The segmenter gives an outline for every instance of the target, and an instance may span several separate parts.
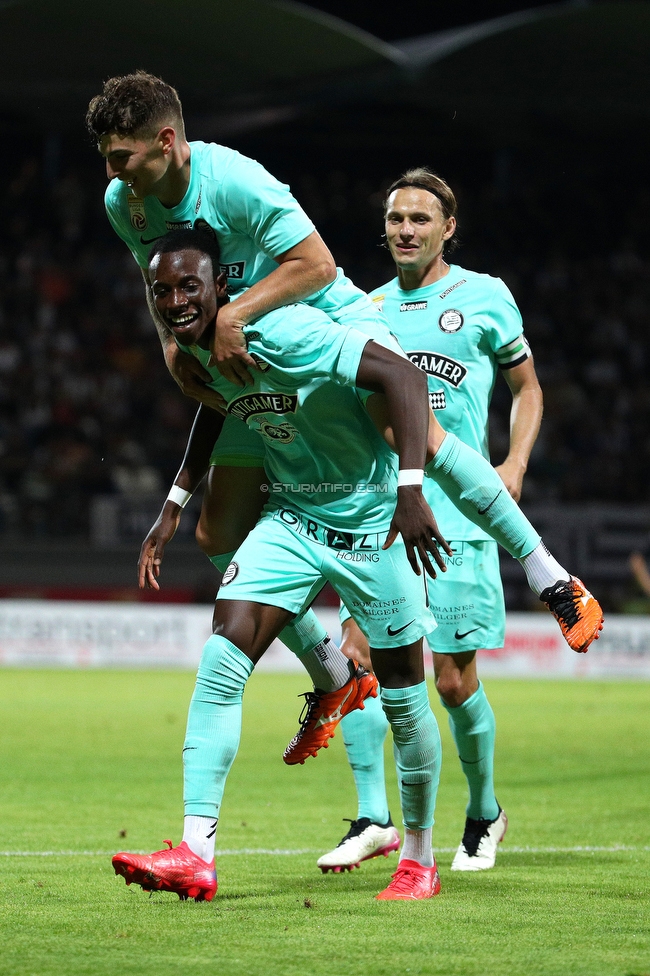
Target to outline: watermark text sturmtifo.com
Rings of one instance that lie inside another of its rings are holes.
[[[359,484],[345,483],[333,483],[323,482],[316,484],[275,483],[261,485],[261,490],[265,492],[282,493],[304,493],[308,494],[325,493],[351,493],[355,492],[366,493],[388,493],[388,484],[363,483]]]

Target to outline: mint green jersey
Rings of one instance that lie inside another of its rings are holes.
[[[398,459],[378,433],[362,403],[363,394],[355,389],[356,376],[364,347],[372,338],[400,353],[396,343],[379,316],[363,324],[364,332],[333,322],[325,313],[306,304],[294,304],[269,312],[244,329],[249,351],[262,368],[254,371],[254,384],[241,389],[226,381],[215,367],[208,366],[209,352],[197,346],[180,347],[197,358],[212,376],[211,386],[226,398],[229,416],[237,417],[262,436],[266,450],[265,465],[269,480],[269,502],[266,510],[290,508],[331,529],[378,534],[388,530],[396,502],[396,480]]]
[[[430,402],[442,426],[488,459],[488,410],[498,370],[520,365],[531,353],[522,332],[522,319],[513,297],[502,280],[452,265],[447,275],[433,284],[416,290],[403,291],[397,278],[371,293],[371,299],[382,309],[392,331],[412,362],[427,373]],[[486,540],[490,537],[461,514],[434,481],[426,478],[425,493],[442,533],[451,540]]]
[[[221,250],[221,268],[233,289],[247,288],[265,277],[278,267],[276,258],[302,241],[314,231],[314,226],[286,186],[269,174],[262,165],[232,149],[212,143],[192,142],[190,146],[190,182],[183,200],[174,208],[166,208],[153,195],[142,199],[135,197],[120,179],[113,179],[106,190],[105,207],[111,225],[128,246],[139,266],[146,269],[148,255],[154,242],[169,231],[194,227],[210,229],[216,234]],[[338,268],[336,280],[306,300],[337,319],[339,310],[366,296]]]

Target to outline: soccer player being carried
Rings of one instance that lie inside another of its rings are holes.
[[[292,302],[305,301],[337,321],[357,326],[382,319],[366,294],[345,278],[309,219],[285,185],[274,178],[260,164],[225,146],[186,141],[181,102],[176,91],[162,80],[143,71],[109,79],[89,106],[85,122],[106,162],[109,180],[104,203],[111,225],[128,246],[142,271],[149,308],[161,340],[167,367],[183,392],[219,411],[224,401],[211,384],[211,376],[199,359],[180,350],[166,321],[160,317],[151,295],[147,259],[152,244],[173,229],[200,228],[218,237],[221,251],[220,266],[230,286],[239,290],[236,299],[222,306],[211,339],[212,360],[233,384],[249,383],[256,368],[243,340],[243,327],[262,314]],[[196,540],[220,573],[226,569],[236,549],[256,523],[265,499],[259,488],[266,480],[263,443],[258,432],[229,414],[214,445]],[[361,672],[350,673],[349,664],[311,610],[298,620],[289,622],[280,637],[304,664],[320,694],[318,702],[311,701],[310,720],[312,726],[332,711],[344,711],[359,694]]]
[[[502,480],[501,489],[518,502],[529,457],[542,419],[542,396],[516,304],[502,280],[445,262],[456,242],[456,198],[446,182],[426,169],[412,169],[394,182],[387,191],[385,203],[385,235],[398,276],[371,294],[409,358],[427,374],[431,406],[446,430],[488,459],[488,409],[497,374],[501,370],[513,395],[508,458],[496,470]],[[476,670],[476,651],[504,647],[505,610],[497,547],[490,535],[459,511],[435,482],[426,478],[425,495],[454,554],[431,588],[431,606],[438,626],[431,638],[436,686],[449,723],[469,789],[464,835],[452,863],[452,870],[474,871],[492,868],[508,822],[495,797],[493,778],[495,718]],[[358,794],[357,818],[340,844],[317,860],[323,872],[357,868],[362,860],[393,850],[397,841],[388,810],[384,776],[384,741],[388,726],[379,704],[372,701],[364,712],[355,711],[343,719],[341,727]],[[564,635],[575,651],[585,651],[598,631],[593,629],[601,614],[594,604],[585,617],[578,612],[592,599],[582,582],[562,570],[541,546],[520,560],[533,590],[560,619]],[[347,610],[342,606],[343,649],[355,659],[369,664],[367,640]]]
[[[243,687],[258,657],[292,617],[301,614],[326,579],[332,583],[369,641],[373,666],[382,684],[382,705],[393,731],[406,835],[397,871],[381,899],[427,898],[440,888],[431,849],[431,828],[439,771],[439,739],[425,690],[420,636],[436,625],[425,601],[425,579],[411,573],[407,564],[418,571],[416,552],[425,569],[433,574],[429,553],[442,565],[435,540],[451,555],[422,499],[423,455],[427,453],[426,471],[471,518],[492,534],[518,559],[536,551],[552,572],[564,573],[540,545],[540,539],[485,458],[443,431],[429,411],[425,374],[388,348],[394,341],[385,325],[365,323],[363,331],[336,324],[321,311],[300,303],[263,316],[245,330],[249,348],[261,367],[247,392],[230,385],[210,363],[209,346],[218,300],[225,300],[224,277],[214,280],[219,263],[216,242],[190,231],[170,235],[155,247],[151,260],[153,298],[181,347],[201,360],[227,403],[228,415],[241,418],[264,437],[272,491],[262,518],[227,566],[217,601],[214,636],[205,645],[191,707],[184,753],[186,818],[183,843],[177,848],[145,857],[124,853],[115,856],[114,867],[131,882],[200,897],[211,897],[215,829],[226,775],[237,749]],[[163,508],[156,550],[144,549],[145,575],[154,586],[165,540],[173,536],[185,497],[197,488],[223,418],[201,407],[176,484]],[[593,597],[581,614],[594,611],[592,639],[601,625],[600,609]],[[399,454],[400,472],[397,477],[396,458],[369,420],[371,414]],[[388,529],[389,549],[382,544]]]

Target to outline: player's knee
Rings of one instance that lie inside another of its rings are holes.
[[[464,685],[462,673],[457,669],[446,669],[436,676],[435,682],[438,693],[445,703],[450,707],[457,707],[464,703],[469,696]]]

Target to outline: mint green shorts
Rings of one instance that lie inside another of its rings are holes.
[[[228,415],[225,419],[221,432],[214,446],[210,459],[210,466],[255,467],[264,467],[265,450],[262,438],[256,431],[251,429],[239,418]]]
[[[415,575],[408,562],[404,545],[399,538],[387,551],[381,549],[387,533],[345,533],[333,530],[287,508],[271,510],[264,515],[237,551],[226,570],[217,596],[217,600],[240,600],[280,607],[296,615],[306,608],[328,580],[346,605],[372,647],[380,649],[407,645],[432,632],[436,626],[435,619],[427,606],[426,577]]]
[[[505,607],[499,565],[497,542],[490,540],[474,542],[450,541],[453,557],[444,557],[448,568],[429,584],[430,607],[438,625],[434,633],[426,635],[432,650],[438,653],[456,654],[483,649],[498,649],[504,647],[505,631]],[[341,623],[352,615],[343,604],[340,613]]]

